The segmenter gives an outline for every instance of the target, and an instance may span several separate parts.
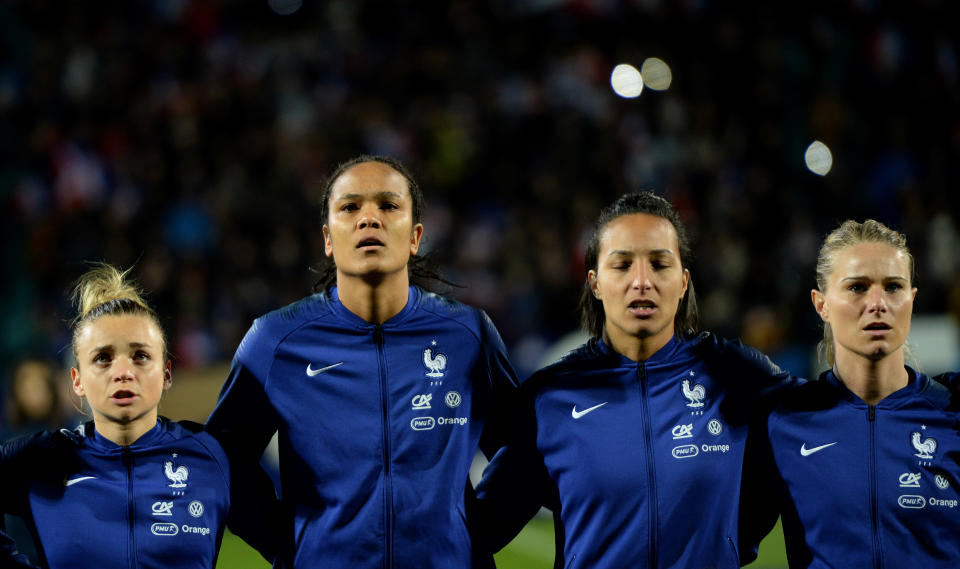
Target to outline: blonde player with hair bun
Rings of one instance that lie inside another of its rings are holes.
[[[38,558],[32,561],[52,569],[63,567],[214,568],[230,503],[231,482],[227,459],[220,445],[196,423],[171,421],[157,414],[161,395],[172,385],[172,366],[160,321],[126,271],[101,263],[80,277],[72,294],[79,313],[73,321],[72,351],[75,361],[70,373],[74,392],[86,401],[93,419],[71,431],[46,431],[4,443],[0,449],[0,504],[4,513],[21,516],[33,535]]]

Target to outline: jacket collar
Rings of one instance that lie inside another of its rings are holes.
[[[334,287],[330,290],[328,298],[331,308],[336,315],[342,320],[355,327],[363,329],[373,328],[376,325],[368,322],[352,312],[339,301],[338,287]],[[408,299],[403,309],[398,313],[383,323],[383,327],[387,328],[391,328],[407,320],[415,311],[419,305],[422,294],[418,287],[411,285],[408,291]]]
[[[642,362],[636,362],[614,350],[601,339],[594,340],[598,352],[604,356],[612,359],[618,361],[620,366],[633,367],[640,365],[647,367],[654,367],[668,364],[674,361],[688,347],[688,343],[674,334],[667,343],[653,354],[646,360]]]
[[[904,366],[908,374],[908,381],[907,385],[888,395],[875,406],[879,408],[895,408],[900,406],[917,396],[926,388],[929,381],[928,377],[909,366]],[[833,369],[821,373],[819,380],[834,388],[843,399],[858,407],[867,407],[867,403],[850,390],[836,375]]]
[[[122,452],[124,447],[111,441],[99,433],[96,429],[93,422],[91,421],[84,424],[81,431],[84,438],[84,442],[91,448],[105,453],[112,454]],[[137,451],[146,449],[155,446],[167,432],[169,428],[169,421],[163,417],[159,417],[156,425],[139,438],[129,447],[131,451]]]

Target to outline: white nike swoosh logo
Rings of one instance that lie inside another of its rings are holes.
[[[587,414],[608,403],[604,402],[595,406],[579,411],[577,409],[575,404],[572,410],[571,416],[572,414],[573,419],[578,419]]]
[[[82,476],[84,477],[79,477],[67,480],[65,480],[65,486],[69,487],[70,486],[79,482],[91,479],[97,478],[93,476]]]
[[[830,443],[808,449],[805,446],[804,442],[801,447],[800,452],[802,456],[808,456],[823,449],[837,444],[837,442]]]
[[[338,363],[317,369],[312,369],[309,363],[306,369],[306,374],[311,377],[315,376],[331,369],[340,366],[345,362],[338,362]]]

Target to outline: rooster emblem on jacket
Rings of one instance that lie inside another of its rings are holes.
[[[431,348],[425,348],[423,355],[423,360],[424,364],[429,371],[426,374],[427,377],[434,378],[443,378],[447,360],[445,355],[441,353],[434,354]]]
[[[704,386],[700,384],[693,384],[691,387],[691,381],[685,378],[682,382],[682,392],[685,398],[689,399],[688,407],[695,408],[699,408],[704,406],[705,390]]]
[[[927,460],[932,459],[937,447],[937,443],[935,439],[931,438],[922,439],[921,432],[916,431],[912,433],[911,440],[913,448],[918,451],[915,455],[919,458]]]
[[[164,475],[171,481],[170,488],[184,488],[189,475],[189,471],[185,466],[181,465],[174,469],[172,461],[166,461],[164,464]]]

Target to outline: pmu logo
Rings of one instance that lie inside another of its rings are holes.
[[[152,524],[151,529],[151,533],[158,536],[176,536],[179,532],[179,527],[174,523],[158,523],[160,522]]]
[[[923,509],[926,505],[926,500],[924,497],[916,495],[901,495],[898,499],[898,503],[900,507],[908,509]]]
[[[435,419],[432,417],[417,417],[412,419],[410,425],[412,429],[417,431],[430,430],[434,428],[436,423]]]
[[[672,453],[673,457],[679,459],[695,457],[699,454],[699,448],[695,445],[690,444],[688,445],[683,445],[672,448]]]

